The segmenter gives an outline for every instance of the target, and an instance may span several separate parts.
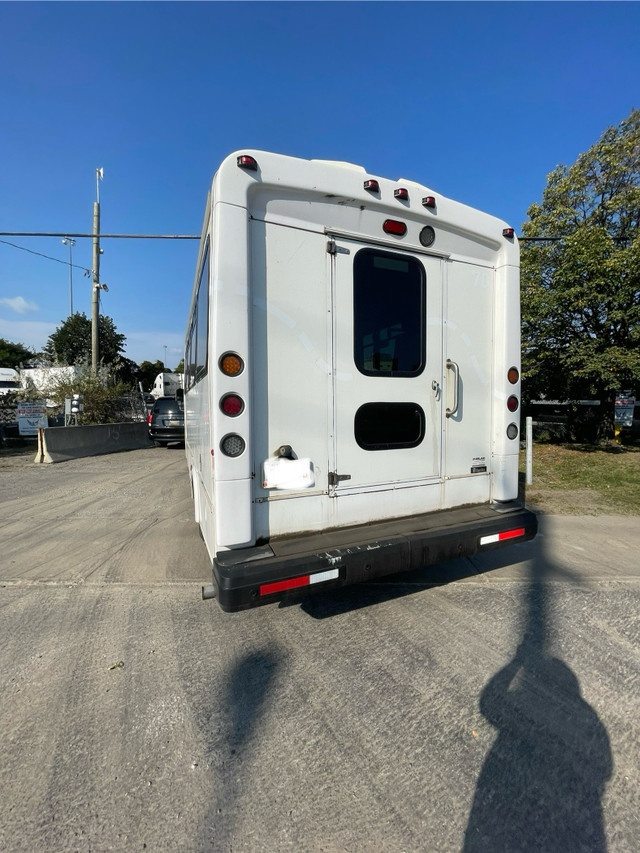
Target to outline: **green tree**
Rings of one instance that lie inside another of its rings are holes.
[[[178,373],[183,373],[184,371],[184,358],[182,358],[176,367],[175,367],[173,372]]]
[[[607,129],[600,139],[570,167],[560,165],[550,174],[540,203],[533,204],[528,211],[529,220],[523,224],[522,235],[535,241],[523,241],[522,258],[523,366],[524,393],[529,400],[542,396],[567,400],[596,399],[601,401],[594,438],[612,438],[615,391],[640,386],[640,111],[634,109],[627,120]]]
[[[68,317],[49,337],[43,351],[53,364],[66,365],[76,365],[91,362],[91,320],[83,313],[76,312]],[[111,318],[105,315],[99,315],[99,353],[101,363],[109,365],[124,353],[125,336],[117,332],[116,326]]]
[[[4,339],[0,338],[0,367],[13,368],[15,369],[20,363],[29,364],[36,358],[36,354],[31,350],[20,343],[14,343]]]
[[[140,362],[138,378],[142,384],[145,392],[149,392],[158,374],[165,371],[165,365],[160,359],[153,363],[147,360]]]

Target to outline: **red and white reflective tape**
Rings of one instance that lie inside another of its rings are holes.
[[[314,584],[336,579],[339,577],[339,569],[333,569],[327,571],[266,584],[260,586],[260,595],[265,595]]]
[[[480,545],[486,545],[524,536],[525,532],[525,528],[520,528],[508,531],[505,531],[500,533],[482,537],[480,539]]]

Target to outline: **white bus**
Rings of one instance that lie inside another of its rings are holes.
[[[537,518],[517,502],[520,399],[519,249],[513,230],[500,220],[446,198],[410,180],[373,177],[361,167],[341,162],[300,159],[249,149],[227,157],[216,172],[207,202],[186,339],[185,366],[186,452],[197,520],[212,561],[213,584],[202,589],[205,598],[216,596],[223,611],[240,610],[300,593],[302,587],[325,590],[534,538]]]

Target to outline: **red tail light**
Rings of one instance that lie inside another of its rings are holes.
[[[244,409],[244,402],[238,395],[232,394],[227,394],[220,400],[220,407],[223,412],[230,417],[234,417],[242,413]]]
[[[152,418],[152,414],[150,412],[147,419],[147,422],[150,426]]]
[[[402,236],[406,233],[407,227],[405,223],[400,221],[388,219],[384,221],[383,226],[383,231],[386,233]]]

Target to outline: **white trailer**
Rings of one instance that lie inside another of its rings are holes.
[[[197,520],[212,561],[213,584],[202,591],[206,598],[216,596],[223,610],[239,610],[299,593],[301,587],[327,589],[531,539],[537,531],[536,517],[517,502],[520,401],[519,251],[515,234],[505,223],[408,180],[385,180],[347,163],[297,159],[249,149],[227,157],[216,173],[207,202],[186,340],[185,367],[186,452]]]
[[[160,372],[157,376],[151,389],[150,393],[156,399],[162,396],[175,396],[176,392],[182,388],[182,374],[171,372]]]
[[[3,396],[20,389],[20,377],[18,371],[12,368],[0,368],[0,396]]]

